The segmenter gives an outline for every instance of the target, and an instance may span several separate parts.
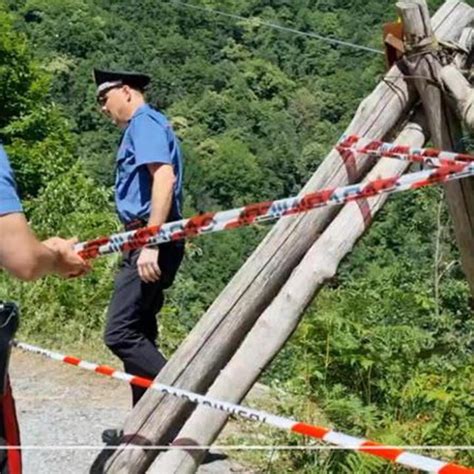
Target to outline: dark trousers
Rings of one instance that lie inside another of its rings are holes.
[[[160,245],[159,258],[159,265],[162,273],[159,282],[147,283],[140,280],[136,265],[140,250],[135,250],[124,252],[115,281],[114,289],[108,312],[104,340],[109,349],[122,360],[126,372],[135,375],[153,379],[166,364],[166,360],[162,353],[158,350],[156,342],[158,334],[157,315],[164,303],[164,297],[163,290],[169,287],[172,283],[183,257],[184,251],[184,242],[174,242]],[[132,386],[133,406],[142,397],[146,389]]]

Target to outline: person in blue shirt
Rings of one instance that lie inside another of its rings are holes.
[[[0,267],[6,270],[13,276],[19,279],[27,281],[35,280],[47,274],[58,274],[63,277],[78,276],[86,272],[89,268],[88,264],[75,253],[73,246],[75,239],[68,240],[54,237],[43,242],[38,240],[30,229],[23,213],[22,206],[17,194],[14,177],[9,161],[4,149],[0,143]],[[18,322],[14,319],[17,314],[15,305],[11,303],[4,303],[0,301],[0,446],[11,446],[8,450],[3,449],[0,453],[0,471],[20,473],[22,469],[21,462],[20,439],[14,401],[8,374],[8,365],[10,350],[10,342],[16,329]]]
[[[57,274],[64,277],[77,276],[87,271],[88,265],[73,250],[74,239],[67,240],[55,237],[42,242],[38,241],[29,227],[16,191],[14,176],[8,158],[4,149],[0,143],[0,267],[6,270],[16,278],[27,281],[35,280],[48,274]]]
[[[127,230],[145,226],[154,226],[182,218],[182,198],[183,164],[179,143],[166,117],[145,102],[144,91],[151,78],[143,74],[105,71],[94,69],[94,76],[97,87],[97,98],[102,111],[122,130],[120,143],[116,158],[115,199],[118,216]],[[124,252],[115,280],[113,293],[108,310],[104,339],[106,344],[122,361],[127,372],[147,378],[155,378],[166,363],[166,359],[157,347],[157,315],[164,303],[163,290],[171,285],[183,257],[184,243],[180,241],[163,244],[158,247],[140,249]],[[142,388],[132,386],[132,401],[134,406],[146,391]]]

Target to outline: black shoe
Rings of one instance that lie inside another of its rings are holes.
[[[228,457],[227,455],[221,452],[212,451],[208,451],[205,456],[201,464],[208,464],[213,462],[227,459]]]
[[[110,445],[118,445],[124,433],[122,429],[105,429],[102,433],[102,440],[105,444]]]

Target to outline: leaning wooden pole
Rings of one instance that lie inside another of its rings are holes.
[[[333,209],[323,209],[301,216],[280,220],[198,323],[158,377],[161,382],[199,392],[205,392],[221,369],[225,366],[256,320],[280,289],[294,268],[337,212]],[[169,441],[188,415],[191,408],[179,400],[149,392],[143,398],[126,420],[122,442],[109,458],[110,451],[104,450],[94,464],[92,471],[144,473],[156,455],[155,451],[144,449],[127,449],[128,445],[155,445]],[[361,105],[347,132],[381,139],[390,131],[412,106],[415,96],[409,89],[399,69],[393,66],[385,79]],[[361,160],[357,166],[350,160],[343,162],[337,152],[332,151],[306,186],[304,191],[343,184],[360,179],[369,167],[369,160]],[[467,25],[466,20],[472,9],[464,3],[452,0],[445,3],[434,18],[434,24],[438,35],[447,40],[454,39],[463,27]]]
[[[464,77],[461,72],[457,69],[455,65],[451,64],[444,67],[441,72],[441,77],[445,85],[451,93],[456,103],[459,114],[461,118],[469,129],[474,130],[474,89]]]
[[[473,63],[474,65],[474,28],[470,27],[464,29],[458,41],[456,42],[458,47],[460,48],[461,53],[456,55],[453,62],[459,69],[469,70],[469,74],[470,78],[474,78]]]
[[[425,112],[432,141],[435,147],[446,150],[457,151],[461,145],[462,139],[462,131],[461,124],[455,112],[450,106],[442,88],[441,73],[442,67],[439,60],[441,53],[438,43],[431,26],[426,0],[413,0],[409,2],[396,3],[403,22],[405,47],[405,62],[410,73],[414,78],[414,83],[420,96]],[[445,185],[445,192],[461,257],[462,266],[471,290],[471,294],[474,295],[474,179],[470,178]],[[474,20],[471,13],[470,22]]]
[[[220,373],[206,395],[229,401],[240,403],[265,368],[278,353],[296,328],[303,315],[304,311],[324,284],[335,275],[340,262],[352,249],[358,240],[369,227],[375,214],[381,209],[388,196],[380,197],[360,203],[351,203],[346,205],[313,245],[272,302],[258,319],[251,331],[228,364]],[[184,425],[173,444],[183,448],[165,452],[157,458],[148,473],[194,474],[206,452],[192,448],[196,446],[209,446],[213,443],[227,421],[229,415],[204,407],[198,407]],[[371,169],[365,180],[400,175],[409,167],[409,163],[390,159],[382,159]],[[397,143],[420,147],[425,143],[425,137],[421,117],[406,124],[396,141]],[[185,445],[192,447],[186,451]]]
[[[465,28],[462,33],[458,43],[460,50],[464,52],[457,54],[452,63],[444,67],[441,71],[441,77],[445,86],[450,93],[461,119],[470,130],[474,131],[474,89],[461,72],[467,68],[466,76],[473,76],[472,62],[474,61],[474,28]]]

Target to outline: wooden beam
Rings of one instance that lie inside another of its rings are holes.
[[[474,54],[474,28],[465,28],[462,33],[458,42],[461,52],[455,56],[453,63],[442,68],[441,75],[443,82],[452,95],[461,118],[468,127],[474,131],[474,91],[467,79],[465,79],[461,72],[466,67],[470,70],[472,61]]]
[[[160,382],[203,393],[207,390],[219,372],[228,362],[258,317],[270,303],[292,271],[338,211],[327,208],[291,218],[286,218],[278,222],[208,310],[157,378]],[[127,449],[127,444],[142,445],[157,445],[171,440],[188,415],[191,408],[179,400],[149,391],[136,406],[126,421],[121,445],[114,451],[104,450],[94,462],[92,472],[111,472],[143,473],[157,455],[153,450]],[[416,98],[403,78],[403,74],[395,65],[370,96],[363,101],[346,132],[378,138],[384,138],[406,114]],[[368,159],[359,161],[357,166],[350,161],[343,162],[336,151],[332,151],[321,165],[305,187],[304,191],[320,189],[327,186],[341,185],[358,180],[365,174],[370,165]],[[464,3],[450,0],[444,4],[433,19],[435,28],[439,36],[449,40],[466,25],[465,20],[471,8]]]
[[[438,59],[438,52],[435,38],[430,24],[428,10],[425,0],[396,3],[403,22],[406,48],[405,62],[410,74],[414,76],[414,83],[421,98],[427,119],[429,129],[434,146],[446,150],[459,150],[462,137],[462,131],[461,124],[444,94],[441,86],[441,65]],[[471,290],[474,296],[474,178],[449,183],[444,186],[458,247],[461,255],[462,266]],[[474,19],[474,9],[469,15],[469,25]]]
[[[443,67],[441,71],[441,77],[445,85],[451,93],[455,101],[460,116],[463,121],[470,129],[474,130],[474,89],[459,70],[452,63],[450,65]]]
[[[351,251],[358,240],[370,226],[373,217],[381,208],[389,196],[381,196],[365,202],[362,207],[359,202],[347,204],[313,245],[272,302],[262,314],[231,360],[218,376],[208,392],[208,396],[236,403],[240,403],[265,368],[279,352],[296,328],[303,315],[304,311],[324,284],[334,276],[342,259]],[[208,446],[213,443],[227,421],[229,415],[204,407],[197,407],[172,444],[179,446]],[[148,472],[152,473],[183,474],[190,474],[195,472],[206,452],[193,449],[188,450],[184,448],[166,451],[157,458]],[[395,142],[420,148],[425,142],[425,133],[423,129],[421,116],[406,125]],[[401,175],[408,167],[408,163],[390,159],[382,159],[370,171],[365,180]],[[361,209],[370,213],[371,219],[362,213]]]
[[[465,54],[461,53],[455,56],[453,63],[460,69],[467,67],[468,69],[472,69],[472,63],[474,60],[474,28],[464,28],[464,29],[459,39],[456,43],[461,49],[465,51]]]

